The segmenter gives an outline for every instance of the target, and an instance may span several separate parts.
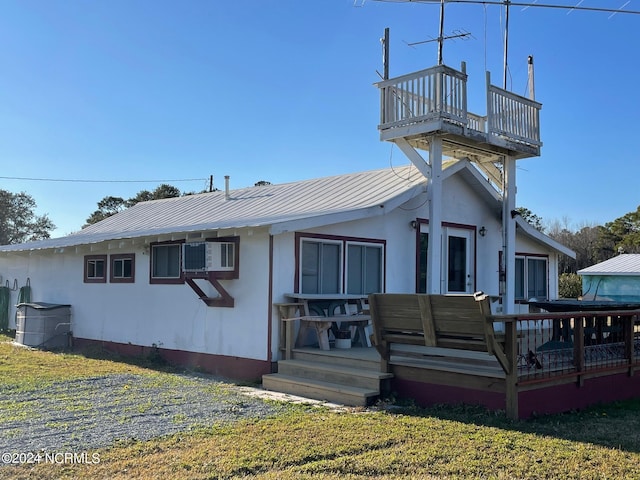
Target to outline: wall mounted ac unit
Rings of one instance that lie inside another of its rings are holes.
[[[233,271],[235,267],[235,243],[231,242],[197,242],[183,244],[182,266],[184,272],[228,271]]]

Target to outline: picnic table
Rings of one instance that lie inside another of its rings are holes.
[[[371,316],[364,312],[367,296],[363,295],[343,294],[319,294],[297,293],[288,293],[284,295],[291,301],[288,308],[300,308],[299,315],[296,319],[300,321],[300,328],[297,343],[301,341],[307,330],[315,331],[320,349],[329,350],[329,329],[335,335],[341,329],[350,329],[354,327],[356,331],[353,341],[363,346],[372,346],[365,330],[366,326],[370,324]],[[355,305],[356,313],[349,313],[348,304]]]

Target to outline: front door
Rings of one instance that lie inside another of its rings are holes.
[[[443,266],[446,289],[446,293],[473,293],[475,288],[474,259],[474,239],[473,230],[449,227],[445,229],[446,240],[443,246],[445,251],[443,256],[446,260]]]

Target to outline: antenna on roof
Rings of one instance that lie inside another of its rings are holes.
[[[533,0],[533,2],[524,2],[509,0],[393,0],[399,3],[406,3],[411,2],[416,3],[433,4],[438,2],[440,6],[440,17],[439,34],[437,39],[438,43],[438,65],[442,65],[443,61],[442,53],[444,40],[449,38],[466,37],[467,33],[445,37],[443,33],[444,27],[444,13],[445,3],[459,3],[472,4],[505,6],[504,58],[503,88],[507,89],[508,57],[508,47],[509,11],[511,6],[519,6],[527,8],[551,8],[568,10],[568,13],[579,10],[583,11],[606,12],[611,13],[609,19],[619,13],[640,15],[640,11],[623,9],[631,2],[629,0],[617,9],[597,7],[590,7],[582,6],[583,0],[579,0],[576,5],[558,5],[537,3],[537,0]],[[434,40],[422,41],[407,45],[411,46],[421,43],[427,43]],[[387,2],[391,0],[373,0],[380,2]]]
[[[451,39],[472,37],[471,33],[463,30],[456,30],[450,35],[444,35],[444,18],[445,0],[440,0],[440,15],[439,34],[437,38],[430,38],[429,40],[425,40],[409,43],[405,42],[407,45],[412,47],[416,45],[424,44],[438,41],[438,65],[443,65],[443,44],[445,40],[449,40]]]
[[[460,38],[467,39],[467,37],[473,37],[472,33],[462,30],[454,30],[452,35],[445,36],[441,39],[444,40],[455,39]],[[431,38],[428,40],[418,41],[409,43],[405,41],[407,45],[412,47],[416,45],[424,44],[439,41],[439,38]]]

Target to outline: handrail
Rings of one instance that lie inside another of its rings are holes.
[[[487,103],[488,135],[505,136],[511,139],[533,145],[541,146],[539,113],[543,104],[490,84],[490,73],[487,72]]]
[[[487,71],[487,116],[482,116],[467,111],[467,77],[464,61],[460,71],[444,65],[440,65],[375,83],[380,90],[380,117],[379,130],[385,130],[422,124],[427,128],[438,128],[434,121],[443,121],[449,124],[461,126],[466,134],[467,129],[486,135],[489,142],[501,145],[506,141],[533,147],[541,147],[539,113],[542,105],[538,102],[492,85]]]
[[[411,124],[427,120],[431,118],[447,118],[466,127],[467,121],[467,107],[466,84],[467,76],[464,71],[465,67],[463,62],[461,71],[441,65],[376,83],[381,93],[381,127],[387,128]]]
[[[512,314],[504,315],[491,315],[484,317],[487,322],[500,322],[505,325],[506,341],[505,349],[513,353],[516,365],[517,381],[519,385],[538,383],[542,384],[556,381],[561,377],[576,378],[583,383],[585,375],[621,372],[640,367],[640,310],[612,310],[610,311],[584,311]]]

